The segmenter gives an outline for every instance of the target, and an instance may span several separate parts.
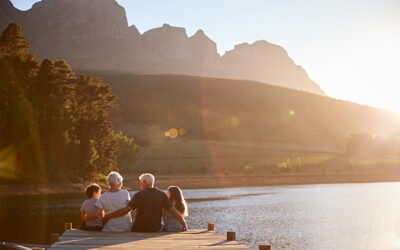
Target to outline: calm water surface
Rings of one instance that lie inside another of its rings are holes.
[[[189,213],[187,220],[189,228],[206,228],[208,222],[214,222],[217,232],[225,235],[227,231],[235,231],[239,242],[254,248],[263,243],[272,244],[275,249],[400,249],[400,183],[369,183],[367,184],[340,184],[241,188],[218,189],[184,190],[184,195],[188,199]],[[27,196],[18,196],[0,197],[0,241],[34,243],[48,243],[48,237],[51,232],[63,232],[63,222],[72,221],[75,226],[79,225],[79,208],[81,203],[85,198],[83,194],[71,194],[73,195]]]

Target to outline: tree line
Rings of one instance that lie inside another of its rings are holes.
[[[88,179],[116,168],[119,157],[123,161],[132,162],[137,148],[132,139],[118,133],[114,133],[109,116],[110,111],[115,105],[116,96],[112,93],[111,87],[95,77],[84,75],[77,76],[72,70],[66,61],[45,59],[41,63],[36,59],[34,54],[28,51],[30,46],[26,38],[21,32],[21,26],[12,22],[2,33],[0,37],[0,177],[5,177],[16,180],[23,180],[27,178],[39,181],[50,181],[62,179]],[[119,152],[121,142],[125,151]]]
[[[345,150],[346,156],[351,157],[357,157],[376,156],[381,157],[396,156],[400,156],[400,140],[394,136],[388,138],[375,136],[375,138],[369,134],[365,133],[361,133],[357,134],[352,134],[348,139]]]

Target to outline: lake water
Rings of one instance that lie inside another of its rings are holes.
[[[184,190],[184,195],[188,199],[189,213],[187,220],[189,228],[207,228],[207,222],[214,222],[217,232],[225,235],[227,231],[235,231],[239,242],[255,248],[260,244],[272,244],[275,249],[400,249],[400,183],[369,183],[365,184],[339,184],[238,188],[190,190]],[[79,210],[80,204],[85,197],[81,194],[70,195],[30,196],[20,196],[0,197],[0,241],[34,243],[47,243],[50,232],[62,232],[64,222],[72,221],[75,227],[79,225]]]

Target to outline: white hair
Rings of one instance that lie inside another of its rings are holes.
[[[123,178],[118,172],[114,171],[113,171],[108,174],[107,179],[109,185],[115,185],[122,184],[123,180]]]
[[[155,179],[154,175],[153,175],[149,173],[144,173],[139,176],[139,180],[142,182],[144,182],[148,185],[152,187],[154,186]]]

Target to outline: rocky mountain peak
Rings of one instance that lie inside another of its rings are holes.
[[[245,42],[238,44],[234,46],[235,51],[237,49],[245,48],[249,46],[250,45],[246,42]]]
[[[4,0],[0,1],[0,10],[9,10],[14,8],[14,7],[11,1],[9,0]]]
[[[50,30],[53,34],[56,33],[55,40],[73,40],[77,42],[93,39],[126,39],[128,36],[128,27],[125,10],[114,0],[43,0],[34,4],[31,9],[24,13],[27,17],[27,21],[24,26],[28,26],[36,32],[45,32]],[[45,21],[42,20],[45,16]]]
[[[135,25],[131,25],[130,27],[129,25],[129,31],[132,33],[134,33],[138,35],[141,35],[139,31]]]
[[[255,41],[252,45],[253,46],[277,46],[273,44],[268,42],[269,41],[263,40],[259,40]]]
[[[143,46],[148,49],[155,52],[160,56],[166,59],[173,59],[171,60],[180,59],[187,59],[192,57],[192,53],[190,44],[185,29],[180,27],[175,27],[165,24],[161,27],[152,29],[143,33],[142,38]]]
[[[129,37],[134,40],[137,40],[135,41],[141,40],[141,35],[136,26],[135,25],[131,25],[131,27],[130,25],[128,29],[129,31]]]
[[[217,47],[215,42],[211,40],[208,36],[205,35],[204,31],[200,29],[191,37],[190,38],[190,42],[192,47],[193,53],[194,58],[202,60],[202,65],[208,64],[213,65],[218,61],[220,57],[217,51]]]
[[[195,34],[192,36],[196,36],[197,37],[198,36],[203,37],[201,36],[206,36],[203,30],[202,29],[198,29],[200,30],[197,30]]]
[[[1,30],[4,30],[7,26],[9,22],[9,21],[14,22],[18,22],[18,18],[21,12],[13,6],[12,2],[9,0],[0,0],[0,26]]]
[[[260,40],[253,43],[254,44],[243,43],[235,46],[233,50],[228,51],[223,55],[222,60],[225,69],[229,69],[224,73],[228,76],[233,76],[237,78],[255,80],[271,83],[290,88],[300,89],[306,91],[323,95],[324,93],[317,84],[313,82],[302,68],[294,63],[294,62],[289,56],[286,50],[279,46],[268,42],[264,40]]]
[[[270,58],[279,57],[281,61],[282,59],[287,60],[288,64],[293,64],[292,59],[288,55],[287,51],[280,46],[270,43],[264,40],[259,40],[251,44],[247,43],[247,42],[236,45],[233,50],[227,51],[224,56],[229,57],[235,54],[240,54],[243,56],[251,57],[260,58],[260,60],[267,59],[264,57]]]
[[[3,31],[10,22],[18,22],[22,27],[23,33],[29,40],[32,50],[39,58],[66,59],[74,69],[83,71],[87,70],[94,71],[125,71],[139,73],[173,73],[255,80],[276,85],[299,89],[319,94],[324,94],[317,84],[313,83],[302,68],[294,63],[285,50],[281,47],[263,40],[257,41],[251,44],[243,43],[236,46],[221,57],[218,53],[216,43],[207,36],[204,31],[200,29],[192,36],[188,37],[185,28],[164,24],[160,27],[149,30],[141,34],[134,25],[128,26],[125,10],[114,0],[42,0],[33,5],[32,9],[25,11],[18,11],[9,0],[0,0],[0,27]]]

